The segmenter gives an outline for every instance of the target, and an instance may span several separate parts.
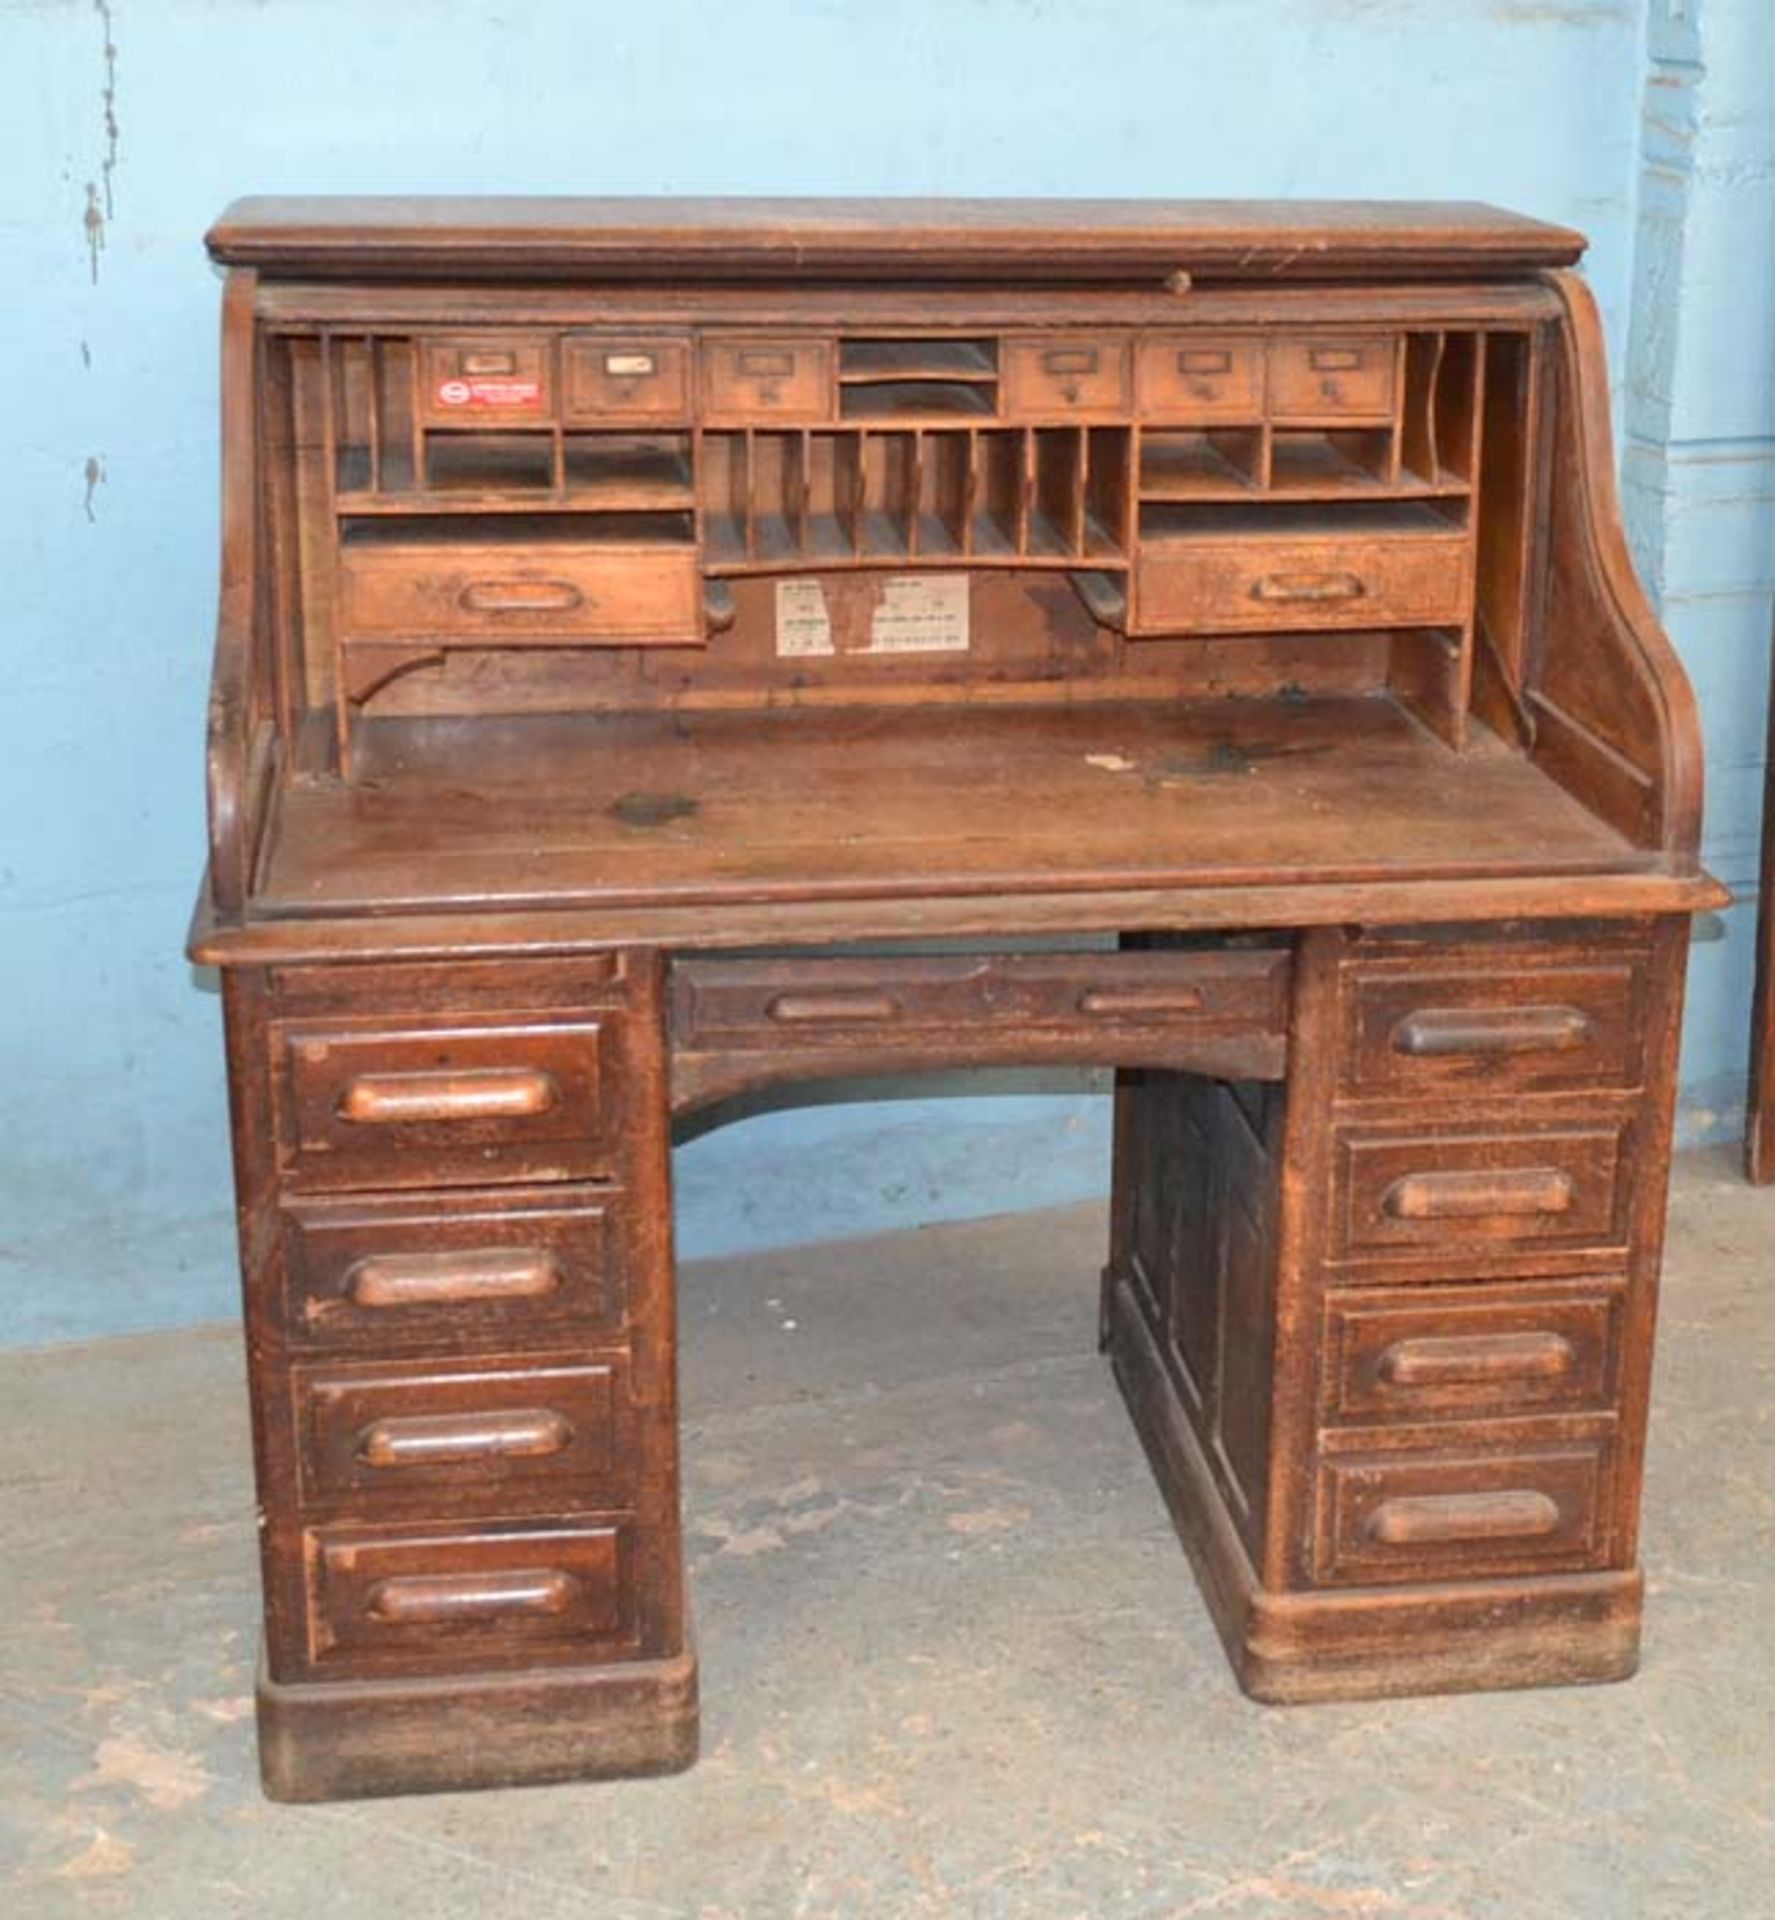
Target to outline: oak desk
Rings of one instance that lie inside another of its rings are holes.
[[[1636,1533],[1688,915],[1721,897],[1696,864],[1701,763],[1690,690],[1631,573],[1616,514],[1601,343],[1572,233],[1481,207],[1087,202],[245,201],[209,237],[225,265],[223,582],[209,742],[211,861],[192,952],[223,969],[266,1599],[259,1730],[269,1791],[311,1797],[675,1768],[694,1756],[697,1700],[680,1545],[669,1143],[673,1116],[764,1083],[933,1064],[1091,1062],[1119,1070],[1102,1337],[1242,1686],[1271,1701],[1611,1679],[1634,1666],[1642,1607]]]

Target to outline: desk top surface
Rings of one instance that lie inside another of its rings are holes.
[[[890,274],[906,277],[1157,280],[1180,271],[1218,280],[1494,277],[1572,264],[1585,248],[1580,233],[1486,205],[1459,202],[1086,199],[318,196],[246,198],[226,208],[207,238],[215,259],[276,274],[327,277],[709,276],[828,278]]]

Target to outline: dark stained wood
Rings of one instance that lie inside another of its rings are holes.
[[[1688,915],[1724,899],[1697,862],[1701,765],[1693,697],[1628,565],[1611,476],[1606,377],[1575,235],[1483,208],[1079,202],[246,201],[223,216],[223,580],[209,746],[211,862],[191,952],[222,967],[266,1614],[258,1725],[267,1790],[294,1799],[660,1771],[694,1757],[697,1704],[679,1511],[670,1117],[763,1084],[939,1065],[1091,1062],[1119,1070],[1103,1340],[1241,1685],[1275,1701],[1611,1679],[1633,1669],[1643,1600],[1636,1541]]]

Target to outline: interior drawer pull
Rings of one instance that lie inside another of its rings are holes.
[[[1231,354],[1227,350],[1193,349],[1186,348],[1178,351],[1176,359],[1178,370],[1186,374],[1225,374],[1231,371]]]
[[[1045,372],[1057,376],[1088,374],[1098,371],[1100,359],[1099,351],[1094,348],[1052,348],[1044,351],[1040,360]]]
[[[1584,1047],[1594,1034],[1592,1017],[1577,1007],[1557,1006],[1519,1009],[1419,1009],[1400,1020],[1390,1035],[1394,1053],[1417,1058],[1460,1056],[1503,1056],[1546,1051],[1570,1051]]]
[[[830,992],[826,993],[784,993],[773,998],[765,1008],[768,1019],[786,1024],[810,1024],[890,1021],[900,1016],[902,1009],[898,1000],[888,994]]]
[[[517,356],[511,350],[470,350],[461,354],[459,361],[460,370],[464,375],[479,376],[508,376],[517,372]]]
[[[357,1076],[347,1085],[339,1104],[339,1115],[349,1122],[372,1125],[526,1118],[545,1114],[557,1104],[559,1089],[553,1077],[544,1071],[527,1069],[448,1071]]]
[[[573,582],[562,580],[491,580],[467,583],[460,591],[457,601],[464,611],[475,613],[571,612],[586,605],[583,590]]]
[[[571,1423],[556,1410],[546,1408],[499,1411],[480,1414],[417,1415],[385,1418],[364,1428],[358,1439],[357,1456],[368,1466],[387,1469],[453,1464],[492,1459],[545,1457],[562,1453],[574,1438]]]
[[[573,1575],[561,1569],[541,1568],[471,1574],[402,1576],[383,1579],[371,1587],[365,1601],[365,1614],[388,1625],[409,1626],[489,1620],[513,1616],[558,1616],[569,1612],[580,1584]]]
[[[1250,589],[1252,598],[1266,602],[1339,602],[1363,598],[1367,590],[1363,580],[1352,572],[1268,574],[1256,581]]]
[[[376,1309],[455,1305],[547,1296],[562,1285],[561,1269],[554,1255],[540,1249],[493,1249],[368,1256],[350,1269],[345,1291],[355,1306]]]
[[[1368,1516],[1363,1530],[1371,1541],[1384,1546],[1406,1548],[1467,1542],[1546,1538],[1560,1527],[1560,1509],[1548,1495],[1532,1488],[1492,1492],[1404,1496],[1383,1501]]]
[[[1080,1012],[1088,1016],[1107,1017],[1156,1017],[1172,1014],[1200,1012],[1204,1004],[1201,990],[1188,987],[1141,989],[1142,988],[1091,988],[1082,993],[1077,1003]]]
[[[659,370],[657,356],[651,352],[636,350],[607,351],[602,358],[603,371],[608,376],[618,378],[642,378],[655,376]]]
[[[1363,356],[1360,350],[1349,348],[1317,348],[1309,350],[1308,358],[1310,367],[1317,372],[1355,371],[1363,365]]]
[[[1410,1390],[1455,1385],[1557,1380],[1571,1373],[1577,1354],[1568,1339],[1558,1333],[1527,1331],[1518,1333],[1410,1338],[1396,1342],[1383,1352],[1376,1368],[1380,1378],[1389,1385]]]
[[[795,356],[792,351],[780,350],[740,349],[736,354],[735,362],[738,372],[743,376],[757,378],[784,378],[792,375],[795,369]]]
[[[1493,1216],[1558,1216],[1570,1211],[1576,1198],[1571,1177],[1556,1169],[1532,1168],[1519,1170],[1427,1172],[1407,1175],[1394,1182],[1381,1199],[1382,1212],[1396,1220],[1478,1219]]]

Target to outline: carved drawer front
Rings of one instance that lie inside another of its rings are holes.
[[[563,416],[568,425],[608,425],[684,422],[690,416],[690,369],[688,344],[685,340],[647,336],[598,336],[569,336],[562,345]]]
[[[1533,1091],[1636,1086],[1640,1080],[1646,980],[1644,956],[1636,953],[1516,971],[1507,953],[1487,954],[1481,949],[1440,967],[1418,962],[1359,964],[1349,976],[1350,1009],[1343,1080],[1350,1093],[1370,1097],[1508,1094]]]
[[[1270,414],[1276,419],[1303,422],[1350,419],[1390,420],[1394,409],[1399,341],[1392,335],[1323,335],[1279,338],[1271,345],[1269,381]]]
[[[1594,1568],[1605,1562],[1608,1548],[1606,1509],[1610,1454],[1608,1439],[1598,1438],[1491,1453],[1481,1451],[1341,1457],[1321,1466],[1315,1577],[1322,1581],[1382,1583]]]
[[[628,1423],[627,1356],[616,1354],[585,1364],[441,1366],[431,1363],[350,1369],[297,1368],[295,1382],[301,1491],[306,1502],[383,1500],[397,1502],[562,1500],[564,1490],[595,1497],[613,1491]]]
[[[341,624],[349,635],[474,644],[519,639],[531,644],[607,639],[617,642],[698,638],[701,634],[700,589],[694,547],[665,544],[650,546],[539,538],[416,539],[397,521],[379,522],[352,532],[340,545]]]
[[[402,1198],[295,1201],[285,1212],[281,1236],[287,1322],[293,1339],[309,1344],[399,1345],[557,1335],[564,1326],[591,1329],[620,1324],[623,1312],[621,1265],[623,1195],[612,1187],[570,1187],[465,1193],[428,1193]]]
[[[453,1670],[527,1665],[551,1658],[596,1658],[622,1651],[637,1638],[632,1524],[617,1516],[590,1515],[498,1525],[322,1528],[309,1533],[309,1659],[324,1673],[360,1665],[381,1670]]]
[[[1130,401],[1130,352],[1128,342],[1088,336],[1059,335],[1011,340],[1005,343],[1002,374],[1009,415],[1063,417],[1076,414],[1126,412]]]
[[[809,337],[749,337],[705,338],[701,348],[702,412],[709,422],[788,421],[815,422],[827,419],[832,411],[835,380],[832,342]]]
[[[1255,423],[1263,418],[1265,399],[1264,353],[1261,343],[1253,339],[1181,333],[1143,338],[1138,347],[1136,363],[1137,403],[1140,416],[1157,424],[1188,425],[1233,422]]]
[[[1623,1165],[1623,1123],[1572,1124],[1540,1131],[1484,1130],[1429,1134],[1376,1129],[1343,1129],[1335,1147],[1334,1258],[1353,1260],[1404,1258],[1420,1266],[1533,1256],[1537,1250],[1616,1250],[1625,1248],[1627,1188]]]
[[[1324,534],[1215,536],[1206,523],[1201,532],[1144,545],[1137,562],[1136,591],[1140,627],[1174,633],[1307,630],[1448,625],[1464,622],[1471,596],[1469,547],[1463,532],[1437,529],[1427,508],[1418,530],[1368,537],[1328,529]]]
[[[1326,1308],[1323,1409],[1326,1420],[1342,1425],[1610,1410],[1616,1389],[1623,1295],[1620,1282],[1438,1289],[1434,1308],[1415,1297],[1393,1293],[1339,1293]]]
[[[611,1157],[604,1074],[605,1025],[590,1020],[529,1025],[464,1022],[397,1029],[295,1024],[274,1029],[286,1180],[292,1187],[327,1188],[440,1185],[589,1177],[604,1170]]]
[[[551,420],[550,343],[545,337],[494,333],[424,341],[420,353],[420,416],[427,425],[473,429],[503,426],[538,426]]]

